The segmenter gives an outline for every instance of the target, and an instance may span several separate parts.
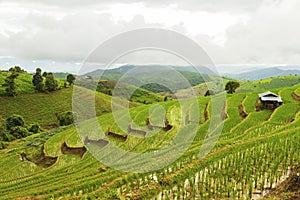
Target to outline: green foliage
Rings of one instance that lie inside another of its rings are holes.
[[[199,159],[199,150],[215,139],[213,135],[205,136],[211,120],[205,121],[201,120],[195,140],[180,158],[160,170],[147,173],[128,173],[105,167],[88,152],[82,157],[72,154],[63,154],[60,147],[65,141],[69,147],[83,147],[80,137],[74,127],[60,127],[49,132],[40,133],[12,143],[4,153],[0,154],[0,191],[2,195],[0,199],[33,198],[37,196],[44,199],[67,199],[75,197],[79,199],[121,199],[125,198],[136,199],[195,199],[251,199],[253,192],[262,189],[269,190],[271,182],[279,185],[288,170],[300,165],[300,158],[299,143],[300,139],[299,130],[300,124],[299,101],[292,98],[291,93],[299,90],[296,86],[275,91],[281,95],[285,103],[274,111],[255,111],[255,103],[257,99],[257,93],[242,93],[227,95],[226,112],[228,114],[222,134],[208,156]],[[126,141],[119,141],[109,137],[108,140],[124,150],[141,153],[158,150],[165,146],[172,144],[172,140],[177,134],[177,128],[183,125],[179,117],[182,113],[188,115],[188,111],[180,112],[180,106],[177,100],[172,101],[160,102],[158,106],[144,105],[128,110],[134,122],[149,131],[145,125],[146,119],[151,115],[159,112],[161,106],[165,108],[169,122],[173,125],[175,130],[159,132],[143,139],[129,136]],[[57,162],[50,167],[42,168],[30,161],[20,161],[20,155],[25,155],[29,158],[36,156],[41,150],[42,145],[46,156],[58,157]],[[126,136],[126,130],[122,132],[118,126],[113,120],[114,116],[109,113],[101,115],[98,119],[104,131],[109,129]],[[210,98],[204,97],[198,97],[201,119],[207,104],[210,103]],[[245,119],[241,117],[238,108],[240,104],[244,106],[248,115]],[[133,157],[128,164],[134,167],[138,166],[139,160]],[[99,133],[87,133],[90,139],[99,139]],[[160,121],[150,117],[152,124],[159,125]],[[98,93],[103,98],[110,100],[108,96]],[[55,109],[48,104],[44,112],[48,109]],[[44,96],[56,95],[52,93]],[[208,113],[212,109],[208,106]],[[209,142],[205,144],[204,138]],[[42,95],[38,93],[35,97]],[[50,102],[52,98],[47,98]],[[103,152],[99,148],[99,153]],[[283,199],[288,199],[284,195]],[[66,108],[61,107],[57,110]]]
[[[34,124],[30,124],[28,128],[28,131],[34,133],[39,133],[41,131],[40,126],[36,123]]]
[[[172,91],[168,88],[162,85],[155,83],[150,83],[148,84],[142,85],[141,88],[155,93],[168,92],[166,93],[172,94]]]
[[[41,70],[42,69],[38,68],[37,67],[36,72],[33,76],[32,82],[34,86],[36,91],[41,92],[42,92],[44,88],[43,79],[42,75],[41,74]]]
[[[130,97],[130,101],[135,102],[146,104],[149,104],[163,101],[163,97],[157,94],[151,92],[147,90],[140,88],[137,87],[133,85],[119,83],[118,87],[117,96],[127,96],[130,92],[134,91]],[[97,88],[96,90],[103,93],[108,95],[112,95],[117,82],[113,81],[106,81],[100,80],[102,81],[98,81]]]
[[[3,149],[7,147],[8,145],[8,143],[2,140],[1,139],[0,137],[0,149]]]
[[[22,116],[14,114],[6,119],[6,130],[8,131],[1,133],[2,140],[7,141],[11,141],[15,139],[18,139],[26,137],[31,134],[29,132],[24,126],[25,126],[25,122]]]
[[[6,88],[5,90],[7,95],[10,96],[15,97],[17,94],[17,90],[16,92],[17,87],[17,83],[16,85],[15,80],[19,75],[17,72],[13,72],[5,79],[5,83],[1,85]]]
[[[300,76],[279,76],[281,77],[276,77],[263,80],[259,80],[251,82],[248,82],[244,84],[241,84],[241,87],[236,91],[241,92],[245,91],[247,92],[258,91],[271,90],[275,88],[290,87],[296,85],[300,83]]]
[[[213,91],[215,95],[223,91],[224,90],[223,81],[224,83],[228,81],[227,79],[219,79],[215,78],[214,80],[211,76],[212,81],[206,82],[192,87],[193,91],[196,96],[205,96],[206,92],[209,90]],[[186,89],[179,90],[176,92],[176,96],[179,97],[186,97],[191,95],[191,88]]]
[[[32,82],[33,78],[33,75],[28,73],[24,73],[19,73],[18,77],[15,80],[16,88],[16,92],[20,97],[20,94],[29,94],[36,93],[36,90]],[[0,86],[5,83],[5,78],[6,80],[7,76],[11,75],[11,72],[4,71],[0,71]],[[62,86],[65,80],[65,78],[61,79],[59,78],[55,79],[58,81],[59,86]],[[5,90],[5,87],[0,87],[0,95],[4,95],[3,96],[7,94]]]
[[[225,90],[230,94],[236,93],[235,92],[238,87],[240,87],[240,83],[237,81],[229,81],[225,86]]]
[[[53,91],[57,90],[58,88],[58,82],[55,78],[53,74],[54,73],[48,73],[46,77],[45,86],[45,90],[50,92]]]
[[[131,97],[130,96],[130,101],[135,102],[146,104],[151,104],[156,102],[160,102],[163,101],[163,97],[153,93],[145,90],[143,89],[137,88],[133,93]]]
[[[76,78],[75,77],[73,74],[68,74],[67,77],[67,82],[70,84],[68,85],[73,85]]]
[[[13,114],[17,114],[23,116],[25,120],[28,124],[38,123],[41,127],[47,129],[52,128],[57,126],[57,119],[54,113],[59,113],[68,111],[72,109],[72,101],[73,89],[71,88],[64,89],[49,93],[36,93],[20,95],[14,98],[6,97],[0,97],[0,115],[5,119],[9,117]],[[95,95],[96,114],[97,116],[111,111],[111,97],[98,92],[94,95],[92,91],[82,88],[82,92],[86,92],[88,96]],[[131,103],[131,106],[136,105]]]
[[[59,121],[59,125],[62,126],[66,126],[74,123],[74,121],[75,113],[74,113],[71,111],[65,111],[67,112],[60,113],[56,113],[57,120]]]
[[[22,73],[26,71],[24,70],[20,67],[18,66],[14,66],[16,67],[11,67],[9,70],[9,72],[13,72]]]
[[[13,138],[18,139],[26,137],[30,135],[29,131],[24,127],[20,126],[14,126],[16,127],[12,127],[9,132],[11,136],[12,134]]]
[[[15,127],[19,126],[23,127],[25,124],[25,122],[22,116],[14,114],[13,115],[7,118],[6,121],[6,128],[9,132],[10,131]]]
[[[184,77],[191,85],[191,86],[195,86],[205,82],[206,81],[210,81],[211,79],[208,75],[204,74],[197,73],[184,71],[179,71],[179,73],[181,73]],[[181,84],[180,82],[177,84]],[[184,83],[183,85],[185,85]],[[182,89],[184,89],[183,87]],[[180,89],[180,86],[179,87]]]

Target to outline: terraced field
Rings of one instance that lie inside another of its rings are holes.
[[[50,198],[59,199],[185,199],[248,199],[260,197],[267,192],[282,182],[293,168],[300,165],[300,102],[296,96],[300,94],[299,85],[273,90],[282,96],[284,104],[273,111],[267,110],[256,111],[256,103],[259,92],[243,93],[228,95],[224,104],[218,106],[224,110],[217,115],[224,120],[224,125],[220,136],[215,134],[222,126],[213,126],[212,134],[206,135],[213,122],[212,109],[213,104],[210,97],[198,97],[199,119],[196,133],[190,146],[179,158],[159,170],[145,173],[127,173],[113,169],[102,164],[93,157],[89,151],[80,154],[85,148],[80,138],[88,137],[90,141],[104,139],[124,150],[136,153],[155,152],[169,145],[176,145],[176,136],[181,127],[188,129],[192,123],[190,119],[195,113],[194,104],[181,112],[179,102],[174,100],[160,103],[155,106],[151,105],[143,105],[129,109],[132,120],[131,131],[138,130],[142,133],[146,132],[146,137],[139,137],[129,131],[128,122],[123,114],[118,115],[121,126],[114,122],[114,117],[111,113],[103,114],[97,118],[105,136],[101,138],[99,132],[91,132],[79,136],[74,126],[67,127],[38,134],[14,143],[11,148],[1,150],[0,159],[0,199],[24,199],[28,198],[46,199]],[[52,158],[56,161],[46,167],[40,166],[28,160],[31,151],[40,151],[45,158]],[[201,157],[199,151],[204,151],[217,139],[216,144],[207,156]],[[127,165],[134,168],[140,163],[133,158]],[[92,149],[96,147],[91,144],[86,144],[87,148]],[[166,109],[166,113],[162,112],[162,108]],[[175,151],[171,154],[181,153]],[[172,126],[167,129],[167,124]],[[63,150],[63,144],[67,151]],[[156,162],[164,162],[164,159]]]

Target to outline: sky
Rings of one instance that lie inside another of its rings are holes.
[[[20,65],[31,72],[37,67],[41,67],[49,71],[61,71],[76,72],[88,57],[99,45],[116,35],[129,31],[141,28],[161,28],[175,31],[193,40],[204,49],[217,66],[225,68],[229,66],[239,66],[231,69],[248,68],[252,66],[268,67],[273,66],[298,66],[300,62],[300,0],[294,0],[187,0],[183,1],[175,0],[166,0],[162,1],[154,0],[87,0],[83,1],[77,0],[0,0],[0,69],[6,69],[12,65]],[[144,57],[140,55],[138,64],[148,64],[150,55]],[[128,63],[137,61],[131,57],[121,62]],[[166,63],[159,64],[177,64],[167,59],[163,59]]]

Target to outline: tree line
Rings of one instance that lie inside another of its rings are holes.
[[[43,75],[41,68],[37,68],[32,78],[32,83],[35,89],[35,91],[40,92],[50,92],[58,90],[60,88],[57,80],[52,72],[43,72]],[[5,87],[5,91],[8,96],[16,97],[17,93],[17,88],[20,86],[15,82],[18,77],[20,73],[26,73],[26,71],[25,71],[18,66],[16,66],[9,69],[10,74],[8,74],[2,86]],[[66,78],[66,80],[64,84],[64,87],[70,86],[74,84],[76,77],[72,74],[68,74]]]
[[[41,92],[45,92],[43,91],[50,92],[54,91],[60,88],[57,80],[55,78],[54,74],[51,72],[48,73],[44,71],[42,75],[42,70],[39,68],[37,68],[32,80],[33,86],[34,86],[36,91]],[[67,87],[67,82],[69,86],[73,85],[76,78],[75,77],[73,74],[68,74],[65,82],[64,87]],[[44,80],[45,78],[45,82]]]

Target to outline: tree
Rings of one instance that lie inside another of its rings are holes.
[[[14,66],[16,67],[11,67],[9,70],[9,72],[15,72],[22,73],[26,71],[24,70],[20,67],[18,66]]]
[[[46,77],[45,86],[47,91],[52,92],[50,91],[54,91],[58,89],[58,83],[53,74],[54,73],[48,73]]]
[[[41,92],[42,92],[44,88],[43,79],[42,75],[41,74],[42,70],[39,68],[38,69],[37,67],[36,72],[33,76],[32,82],[34,86],[36,91]]]
[[[76,78],[75,77],[73,74],[68,74],[67,77],[67,82],[70,84],[68,85],[73,85]]]
[[[13,115],[7,118],[6,121],[6,128],[9,132],[10,131],[15,127],[19,126],[24,127],[25,122],[22,116],[14,114]]]
[[[5,90],[8,96],[13,96],[14,98],[17,94],[16,90],[17,86],[16,82],[15,84],[15,79],[20,75],[15,71],[10,74],[12,75],[7,76],[4,83],[2,85],[3,87],[7,87],[6,88]]]
[[[230,81],[226,84],[225,89],[229,94],[231,94],[235,93],[235,91],[240,85],[241,84],[237,81]]]

